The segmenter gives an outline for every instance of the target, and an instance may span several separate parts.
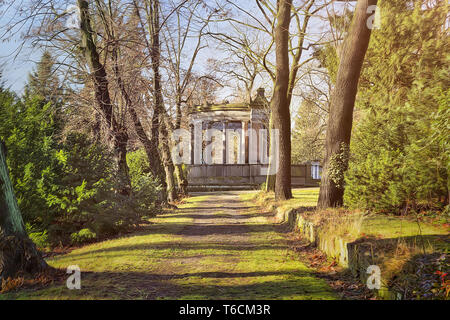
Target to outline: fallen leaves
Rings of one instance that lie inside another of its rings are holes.
[[[311,268],[317,272],[317,276],[325,279],[328,283],[343,299],[352,300],[377,300],[373,292],[369,290],[366,286],[353,276],[349,271],[344,269],[338,265],[337,261],[328,259],[328,257],[321,251],[315,247],[310,245],[309,242],[297,234],[292,233],[290,237],[290,247],[297,254],[297,258],[306,263]]]

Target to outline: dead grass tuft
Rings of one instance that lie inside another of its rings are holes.
[[[0,290],[0,295],[8,292],[15,291],[22,289],[38,288],[47,286],[52,283],[62,280],[65,275],[64,271],[56,269],[55,269],[37,274],[33,276],[28,274],[19,274],[14,277],[9,277],[5,279],[2,279]]]

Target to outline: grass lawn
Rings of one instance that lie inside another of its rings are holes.
[[[422,235],[448,235],[450,230],[447,225],[439,225],[422,222],[418,223],[413,217],[404,217],[381,215],[373,215],[363,218],[358,231],[360,235],[388,238],[394,238],[415,236]],[[303,188],[299,189],[293,189],[293,199],[275,204],[284,210],[300,208],[301,207],[315,207],[319,196],[319,188]],[[255,193],[249,194],[241,195],[241,199],[248,201],[255,198]],[[273,194],[265,197],[264,201],[269,202],[274,199]]]
[[[336,299],[337,296],[324,280],[317,278],[313,270],[307,268],[287,246],[284,231],[277,226],[269,223],[261,215],[261,210],[255,206],[239,200],[239,195],[220,194],[192,196],[178,210],[151,219],[152,224],[145,231],[123,238],[101,242],[83,247],[66,254],[48,259],[48,263],[54,267],[64,269],[71,265],[78,265],[82,271],[81,290],[68,290],[64,282],[52,284],[43,288],[21,289],[0,295],[0,299]]]

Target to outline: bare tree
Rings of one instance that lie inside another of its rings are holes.
[[[181,129],[183,113],[182,107],[188,102],[198,83],[202,78],[207,76],[196,77],[194,73],[194,68],[200,51],[207,47],[204,40],[205,36],[205,30],[213,13],[201,12],[201,8],[205,9],[203,1],[199,0],[193,1],[189,1],[189,5],[179,6],[172,6],[173,13],[169,23],[165,24],[161,32],[166,50],[165,60],[167,61],[167,72],[166,91],[167,95],[175,107],[175,119],[174,124],[169,127],[174,130]],[[179,189],[182,195],[187,195],[187,190],[188,182],[181,165],[176,165],[175,169],[177,177]],[[209,15],[205,18],[200,18],[203,14]]]
[[[120,179],[122,179],[123,185],[121,189],[121,194],[128,195],[131,193],[131,184],[128,172],[128,166],[126,160],[128,137],[128,133],[124,123],[123,119],[118,119],[117,114],[113,112],[113,103],[112,105],[109,89],[109,83],[105,66],[100,60],[98,49],[93,37],[95,31],[92,29],[91,16],[88,1],[84,0],[78,0],[78,4],[80,11],[81,48],[88,64],[91,72],[94,85],[95,95],[95,99],[111,133],[112,142]]]
[[[151,66],[153,73],[153,79],[152,92],[154,107],[152,126],[152,144],[157,144],[160,153],[160,157],[164,170],[167,195],[168,202],[174,201],[177,197],[174,174],[174,167],[170,152],[169,139],[169,132],[170,122],[167,116],[162,89],[162,84],[160,68],[161,66],[161,45],[160,40],[161,30],[167,20],[160,21],[160,3],[158,0],[154,1],[145,0],[144,3],[144,9],[148,31],[148,47],[151,60]],[[143,29],[145,25],[141,19],[141,25]],[[187,1],[183,1],[177,8],[185,3]],[[135,0],[136,8],[138,7]]]
[[[228,58],[226,59],[214,59],[213,70],[222,76],[232,89],[238,93],[232,95],[241,101],[251,102],[253,91],[258,82],[265,82],[268,76],[267,73],[260,63],[251,58],[248,54],[237,48],[221,42],[220,44],[220,48]],[[257,49],[263,47],[258,38],[255,38],[253,43],[251,45],[253,51],[259,52],[258,56],[262,56],[262,49]]]
[[[334,62],[338,60],[337,52],[342,45],[344,34],[351,22],[352,11],[347,8],[350,4],[347,2],[333,2],[325,8],[324,13],[321,17],[324,36],[321,45],[315,46],[312,55],[314,59],[306,64],[299,70],[300,74],[297,86],[298,90],[294,90],[293,96],[302,99],[296,112],[292,151],[293,159],[294,163],[301,163],[307,161],[318,160],[323,161],[324,157],[326,129],[330,104],[331,93],[334,87],[338,67]]]
[[[290,163],[290,107],[294,89],[299,78],[298,73],[299,69],[313,59],[313,57],[305,59],[302,54],[321,41],[321,37],[317,38],[308,37],[308,27],[312,18],[326,6],[328,2],[320,2],[316,0],[306,0],[295,6],[289,0],[289,17],[287,21],[282,21],[284,25],[280,25],[280,10],[285,9],[286,2],[282,1],[255,1],[256,7],[256,12],[247,10],[231,1],[225,1],[222,10],[226,12],[235,12],[244,18],[238,19],[230,14],[224,16],[219,22],[228,22],[235,34],[231,34],[211,30],[209,33],[212,37],[241,52],[257,63],[265,70],[272,80],[274,88],[271,105],[272,117],[270,125],[279,130],[281,139],[284,146],[280,146],[278,161],[279,169],[276,176],[283,181],[276,184],[273,176],[269,176],[266,184],[269,191],[273,185],[276,190],[276,198],[282,199],[291,197],[290,184]],[[277,83],[284,83],[278,76],[287,77],[286,89],[282,88],[283,92],[286,91],[286,100],[280,96],[281,92],[277,92]],[[256,49],[252,46],[255,37],[266,43],[265,47]],[[273,61],[274,51],[276,46],[287,53],[287,57],[279,51],[275,50],[275,62]],[[289,127],[281,123],[286,116]],[[286,65],[281,68],[280,61]],[[286,28],[282,33],[280,28]],[[274,115],[281,110],[281,114]],[[280,40],[277,44],[276,37]],[[272,102],[275,97],[277,102]],[[282,44],[286,40],[286,45]],[[272,119],[276,116],[277,120]]]
[[[279,0],[277,7],[278,17],[275,32],[276,60],[276,66],[275,87],[271,103],[271,110],[274,128],[279,130],[280,142],[279,140],[278,168],[275,185],[275,196],[276,200],[284,200],[292,198],[291,185],[291,135],[290,112],[289,107],[290,103],[289,84],[290,80],[289,61],[289,28],[291,16],[292,4],[292,0]]]
[[[134,96],[136,86],[131,88],[130,84],[135,84],[136,77],[131,76],[137,69],[145,67],[146,57],[139,57],[140,66],[134,65],[131,71],[122,66],[126,60],[122,58],[123,51],[131,52],[130,48],[137,47],[137,52],[142,45],[127,25],[133,22],[127,18],[133,7],[130,3],[123,3],[119,1],[104,1],[96,0],[90,5],[88,1],[77,1],[79,12],[80,28],[66,26],[67,18],[71,15],[76,15],[76,12],[66,10],[67,2],[54,0],[55,1],[31,1],[29,10],[16,9],[17,21],[15,25],[24,24],[22,28],[27,27],[25,34],[25,39],[31,39],[34,46],[43,46],[53,52],[58,58],[57,64],[59,72],[66,74],[64,82],[74,84],[74,89],[70,90],[72,96],[71,103],[86,111],[73,113],[84,119],[75,119],[73,129],[78,122],[90,125],[95,136],[110,144],[116,158],[118,176],[123,182],[120,192],[128,195],[131,191],[131,187],[126,160],[127,147],[129,139],[129,129],[127,125],[127,113],[133,113],[136,103],[129,98]],[[132,59],[128,66],[132,66],[136,59]],[[123,70],[125,69],[129,72],[125,77]]]

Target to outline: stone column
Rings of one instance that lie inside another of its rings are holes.
[[[228,121],[223,121],[223,164],[227,164],[228,162],[227,163],[228,153],[228,149],[227,151],[228,144],[227,140],[228,138],[227,133]]]
[[[240,149],[241,157],[241,163],[244,164],[248,164],[248,121],[242,121],[241,124],[242,128],[241,133],[241,145]]]
[[[257,136],[256,132],[257,126],[254,122],[250,122],[249,127],[249,132],[247,140],[247,144],[248,162],[250,164],[257,164],[257,157],[258,159],[257,150]]]
[[[255,141],[252,142],[255,143],[254,149],[255,147],[256,151],[256,159],[255,159],[257,164],[260,163],[260,158],[259,153],[260,149],[259,142],[259,135],[260,123],[253,123],[252,129],[254,129],[256,135],[255,137]]]
[[[191,133],[190,142],[190,164],[194,164],[194,150],[195,146],[194,141],[195,143],[195,138],[194,125],[192,123],[189,125],[190,129],[190,135]]]
[[[194,123],[194,164],[199,165],[203,164],[202,163],[203,155],[203,150],[202,146],[203,140],[203,132],[202,127],[203,125],[201,120],[195,120]]]
[[[305,185],[309,185],[313,183],[311,168],[311,162],[308,162],[304,165],[306,166],[306,170]]]
[[[207,130],[211,129],[211,121],[204,121],[205,123],[205,130]],[[211,158],[212,159],[208,159],[211,164],[215,163],[214,162],[214,157],[212,153],[210,155],[208,152],[208,154]],[[205,155],[203,155],[203,162],[204,164],[208,164],[207,159],[206,160]],[[206,145],[210,144],[213,141],[209,140],[209,142],[205,142]],[[204,151],[202,146],[202,152]],[[205,134],[206,138],[208,135]]]
[[[269,139],[269,135],[270,133],[264,125],[260,123],[260,134],[262,135],[258,135],[258,142],[259,150],[258,148],[259,162],[261,164],[268,164]],[[265,134],[261,133],[265,132]]]

